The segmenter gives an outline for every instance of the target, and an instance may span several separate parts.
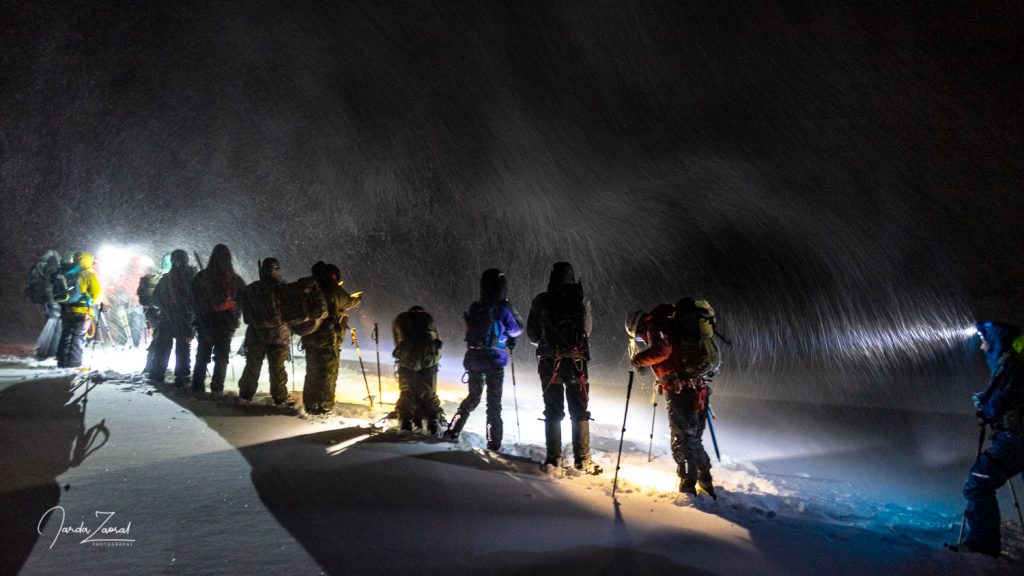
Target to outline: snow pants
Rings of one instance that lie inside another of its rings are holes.
[[[250,401],[258,390],[260,374],[264,358],[267,360],[270,385],[270,393],[275,404],[283,404],[288,398],[287,381],[287,371],[285,367],[289,351],[287,347],[276,345],[268,345],[256,339],[247,338],[245,344],[246,364],[238,383],[239,387],[239,397]]]
[[[205,326],[201,323],[198,328],[197,341],[198,339],[196,358],[192,378],[192,389],[201,392],[205,390],[205,383],[208,364],[212,356],[214,363],[214,367],[210,383],[210,389],[212,393],[217,394],[223,393],[227,369],[230,358],[230,343],[235,329],[217,325],[211,326]]]
[[[565,406],[567,401],[572,427],[572,445],[575,464],[583,465],[590,457],[589,426],[590,414],[588,410],[589,398],[589,383],[587,375],[587,362],[583,360],[562,359],[557,361],[551,357],[538,358],[538,371],[542,385],[544,405],[546,449],[546,458],[545,463],[559,466],[562,454],[561,423],[565,416]]]
[[[1001,553],[1000,514],[996,491],[1024,469],[1024,438],[1014,433],[1003,430],[995,433],[992,437],[992,442],[988,449],[978,456],[968,475],[963,491],[967,503],[965,513],[967,524],[967,534],[963,544],[974,551],[996,556]]]
[[[88,317],[87,315],[72,312],[65,308],[61,313],[61,335],[57,355],[58,367],[69,368],[80,367],[83,361],[85,338],[85,333]]]
[[[57,355],[59,349],[62,330],[61,321],[61,309],[59,304],[44,304],[47,320],[37,339],[35,349],[36,359],[43,360]]]
[[[312,414],[318,414],[332,411],[334,407],[336,386],[339,370],[340,339],[335,338],[332,345],[329,340],[326,345],[310,345],[303,341],[306,358],[306,372],[303,390],[303,403],[306,411]]]
[[[501,404],[504,368],[500,367],[483,372],[468,371],[468,395],[461,403],[452,421],[451,432],[457,435],[463,427],[470,413],[480,404],[485,384],[487,389],[486,404],[487,446],[491,451],[500,449],[503,433],[503,425],[501,415]]]
[[[438,366],[436,365],[419,370],[415,370],[399,366],[397,373],[399,383],[400,395],[396,405],[403,429],[411,429],[412,424],[422,427],[422,421],[425,417],[429,421],[428,428],[433,433],[437,431],[438,421],[442,412],[441,404],[436,392],[436,382]]]
[[[669,391],[666,395],[671,436],[671,446],[673,457],[677,464],[677,471],[683,487],[692,487],[699,483],[706,486],[711,485],[711,461],[704,448],[702,439],[706,425],[707,407],[694,411],[695,397],[699,392],[691,388],[683,388],[679,393]]]
[[[191,330],[175,332],[170,325],[158,324],[155,329],[153,341],[150,346],[149,370],[148,375],[150,379],[160,383],[164,381],[171,351],[173,346],[175,356],[174,385],[181,387],[190,381],[191,343],[193,335]]]

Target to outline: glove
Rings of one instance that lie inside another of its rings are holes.
[[[506,346],[509,351],[515,350],[514,349],[516,345],[516,338],[514,337],[508,337],[506,341]]]
[[[972,401],[976,409],[980,409],[983,400],[984,394],[983,392],[977,392],[971,395]]]

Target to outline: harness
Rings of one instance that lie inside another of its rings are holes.
[[[577,355],[562,355],[556,347],[556,353],[554,357],[554,362],[552,376],[548,383],[544,386],[543,393],[546,393],[548,388],[558,380],[560,365],[563,360],[570,360],[575,370],[580,376],[578,380],[580,388],[586,402],[589,403],[589,388],[584,384],[588,381],[586,372],[585,361],[585,355],[581,354]]]
[[[686,377],[682,376],[677,372],[673,372],[664,376],[656,378],[656,383],[667,394],[674,394],[679,395],[685,390],[692,390],[695,394],[693,405],[694,410],[701,411],[707,408],[707,398],[710,394],[708,385],[710,381],[700,377]]]

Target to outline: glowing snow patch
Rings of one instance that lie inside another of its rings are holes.
[[[335,456],[340,454],[350,447],[370,437],[370,434],[364,434],[329,447],[325,449],[325,452],[330,455]]]
[[[619,471],[619,478],[626,481],[635,486],[661,492],[672,492],[678,490],[678,478],[674,468],[669,468],[653,466],[633,466],[623,465]]]

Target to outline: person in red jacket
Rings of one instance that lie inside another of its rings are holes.
[[[675,321],[676,306],[669,304],[660,304],[649,312],[638,311],[631,314],[626,323],[626,329],[630,337],[647,344],[646,348],[632,356],[631,363],[635,368],[651,367],[666,397],[671,435],[671,447],[680,480],[679,490],[684,493],[696,495],[699,490],[717,500],[712,481],[710,459],[703,445],[702,440],[707,418],[707,397],[710,393],[707,379],[702,376],[686,376],[690,371],[678,334],[678,325]]]

